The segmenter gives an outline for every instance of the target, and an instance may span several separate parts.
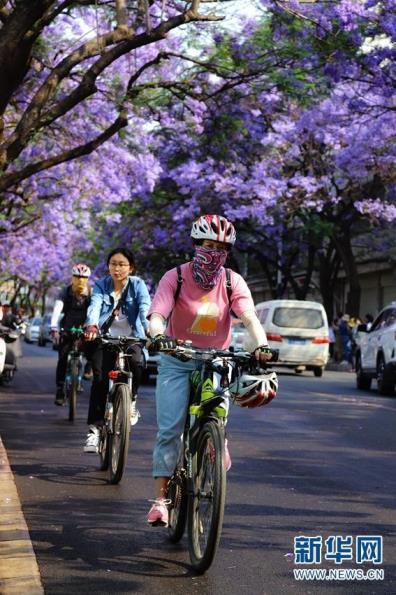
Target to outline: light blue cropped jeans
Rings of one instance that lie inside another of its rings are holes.
[[[184,429],[187,414],[189,398],[189,380],[191,372],[202,367],[202,362],[192,360],[183,362],[169,355],[161,354],[156,386],[156,406],[158,431],[153,456],[153,477],[170,477],[174,470],[178,457],[180,445],[180,439]]]

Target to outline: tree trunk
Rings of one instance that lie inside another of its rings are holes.
[[[345,311],[352,316],[358,316],[360,311],[361,289],[355,257],[353,253],[351,242],[350,230],[348,229],[341,234],[333,238],[335,247],[343,265],[349,285],[349,290],[347,296]]]
[[[335,285],[338,275],[340,263],[339,256],[332,245],[328,247],[326,254],[320,252],[318,253],[319,273],[319,286],[324,307],[330,324],[336,313],[337,307],[335,304]]]

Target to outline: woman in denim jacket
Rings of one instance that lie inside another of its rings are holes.
[[[85,324],[85,339],[92,342],[91,348],[92,354],[91,359],[93,367],[93,382],[91,390],[88,418],[89,431],[84,449],[85,452],[98,452],[99,432],[98,428],[103,422],[106,397],[108,390],[108,372],[114,367],[116,354],[103,348],[102,344],[95,340],[98,334],[109,321],[112,316],[111,325],[106,331],[113,335],[132,335],[144,338],[148,322],[146,317],[151,302],[147,288],[143,280],[136,276],[132,275],[135,269],[134,255],[127,248],[117,248],[110,253],[107,259],[110,274],[95,283],[93,290]],[[131,424],[136,423],[139,415],[136,406],[136,395],[141,375],[143,356],[141,347],[137,345],[129,348],[128,352],[133,356],[127,359],[133,375],[133,400],[131,404]],[[120,299],[122,300],[121,307],[115,311]],[[113,311],[117,314],[112,317]]]

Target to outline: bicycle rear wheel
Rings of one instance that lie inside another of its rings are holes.
[[[74,359],[71,363],[71,369],[70,373],[71,377],[70,383],[68,387],[67,397],[69,404],[69,421],[74,421],[76,410],[77,400],[78,378],[78,362]]]
[[[122,477],[126,462],[129,444],[130,424],[130,391],[128,386],[124,384],[119,384],[115,391],[113,405],[113,431],[110,437],[110,458],[109,462],[110,476],[110,484],[118,484]]]
[[[226,474],[224,462],[224,429],[219,426],[217,422],[213,420],[205,423],[199,435],[196,457],[196,467],[194,475],[194,495],[189,498],[188,505],[188,534],[190,559],[193,567],[199,573],[205,572],[210,566],[216,553],[220,538],[224,513],[226,486]]]
[[[170,500],[169,511],[168,532],[169,540],[176,544],[183,536],[185,529],[187,517],[187,500],[188,500],[185,470],[184,441],[181,450],[175,470],[169,482],[167,492],[166,498]]]

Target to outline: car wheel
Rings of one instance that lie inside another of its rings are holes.
[[[378,392],[382,395],[392,395],[394,392],[395,383],[392,377],[387,368],[383,355],[378,356],[377,369],[377,380]]]
[[[360,355],[357,355],[356,360],[355,366],[356,374],[356,385],[357,389],[362,390],[369,390],[371,387],[371,381],[372,379],[363,373],[361,362],[361,358]]]
[[[313,369],[314,375],[316,377],[322,377],[323,375],[323,367],[319,366],[318,366]]]

